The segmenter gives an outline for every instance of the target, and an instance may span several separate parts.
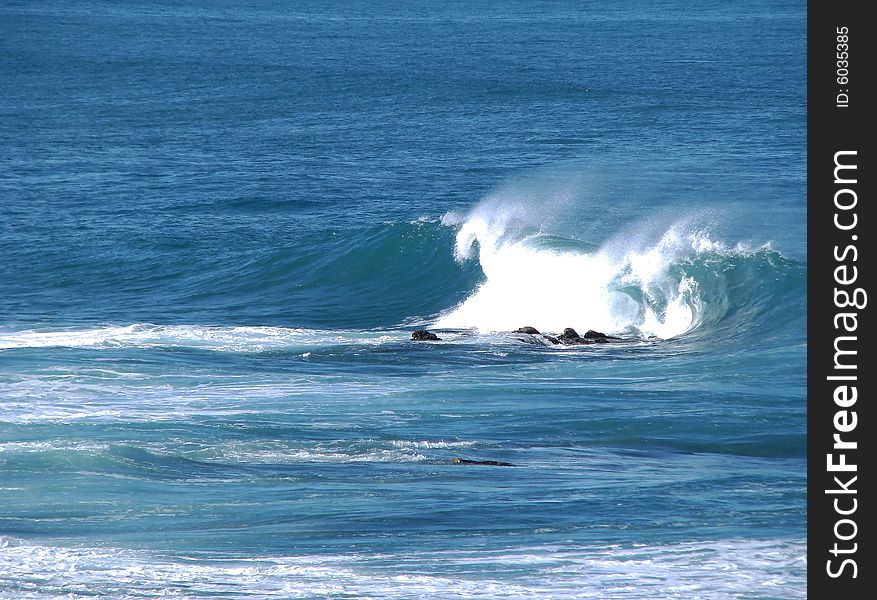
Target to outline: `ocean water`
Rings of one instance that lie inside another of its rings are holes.
[[[0,598],[411,598],[786,599],[806,596],[805,425],[805,2],[734,2],[373,2],[1,0],[0,13]],[[511,331],[526,324],[556,335],[566,327],[615,334],[626,342],[565,347]],[[442,341],[410,342],[417,327],[437,332]],[[514,466],[454,464],[452,458],[508,462]]]

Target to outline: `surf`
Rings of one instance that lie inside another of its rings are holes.
[[[476,262],[483,277],[464,300],[440,312],[430,326],[437,329],[469,329],[484,332],[508,332],[527,325],[544,332],[560,332],[569,326],[579,331],[595,330],[631,338],[678,338],[722,330],[736,319],[736,326],[749,329],[765,319],[766,314],[800,296],[787,288],[799,291],[804,283],[804,266],[774,250],[769,240],[758,244],[747,240],[729,242],[714,235],[716,214],[687,215],[681,206],[661,211],[626,206],[627,219],[621,219],[609,209],[597,210],[595,202],[580,194],[549,192],[533,195],[532,185],[523,189],[507,187],[487,196],[466,214],[448,213],[442,219],[443,226],[455,228],[453,255],[460,267]]]

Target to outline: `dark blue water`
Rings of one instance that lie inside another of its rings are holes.
[[[0,598],[100,597],[351,598],[805,598],[805,4],[801,2],[523,2],[477,3],[303,2],[4,2],[0,9]],[[568,347],[510,331],[526,324],[555,335],[567,327],[615,334],[625,342]],[[411,342],[411,330],[434,330],[442,341]],[[454,464],[452,458],[508,462],[515,466]]]

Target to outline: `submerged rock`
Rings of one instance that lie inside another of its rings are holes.
[[[501,461],[489,460],[473,460],[461,458],[454,458],[450,461],[454,464],[484,465],[495,466],[514,466],[514,464],[506,462]]]
[[[415,330],[411,335],[411,341],[442,341],[437,335],[433,333],[423,329]]]

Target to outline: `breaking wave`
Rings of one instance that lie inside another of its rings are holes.
[[[796,289],[805,284],[803,266],[773,250],[768,242],[757,246],[743,243],[730,244],[711,238],[708,227],[689,218],[655,226],[653,222],[624,227],[596,243],[567,235],[555,235],[545,219],[534,218],[535,209],[522,202],[505,203],[489,197],[464,218],[449,212],[442,223],[457,228],[454,255],[459,264],[477,260],[485,279],[465,300],[440,314],[433,324],[435,328],[468,328],[487,331],[509,331],[527,324],[542,331],[559,332],[570,326],[581,332],[591,329],[628,336],[671,338],[706,328],[721,328],[723,323],[742,313],[755,320],[801,295],[788,293],[789,284]]]

